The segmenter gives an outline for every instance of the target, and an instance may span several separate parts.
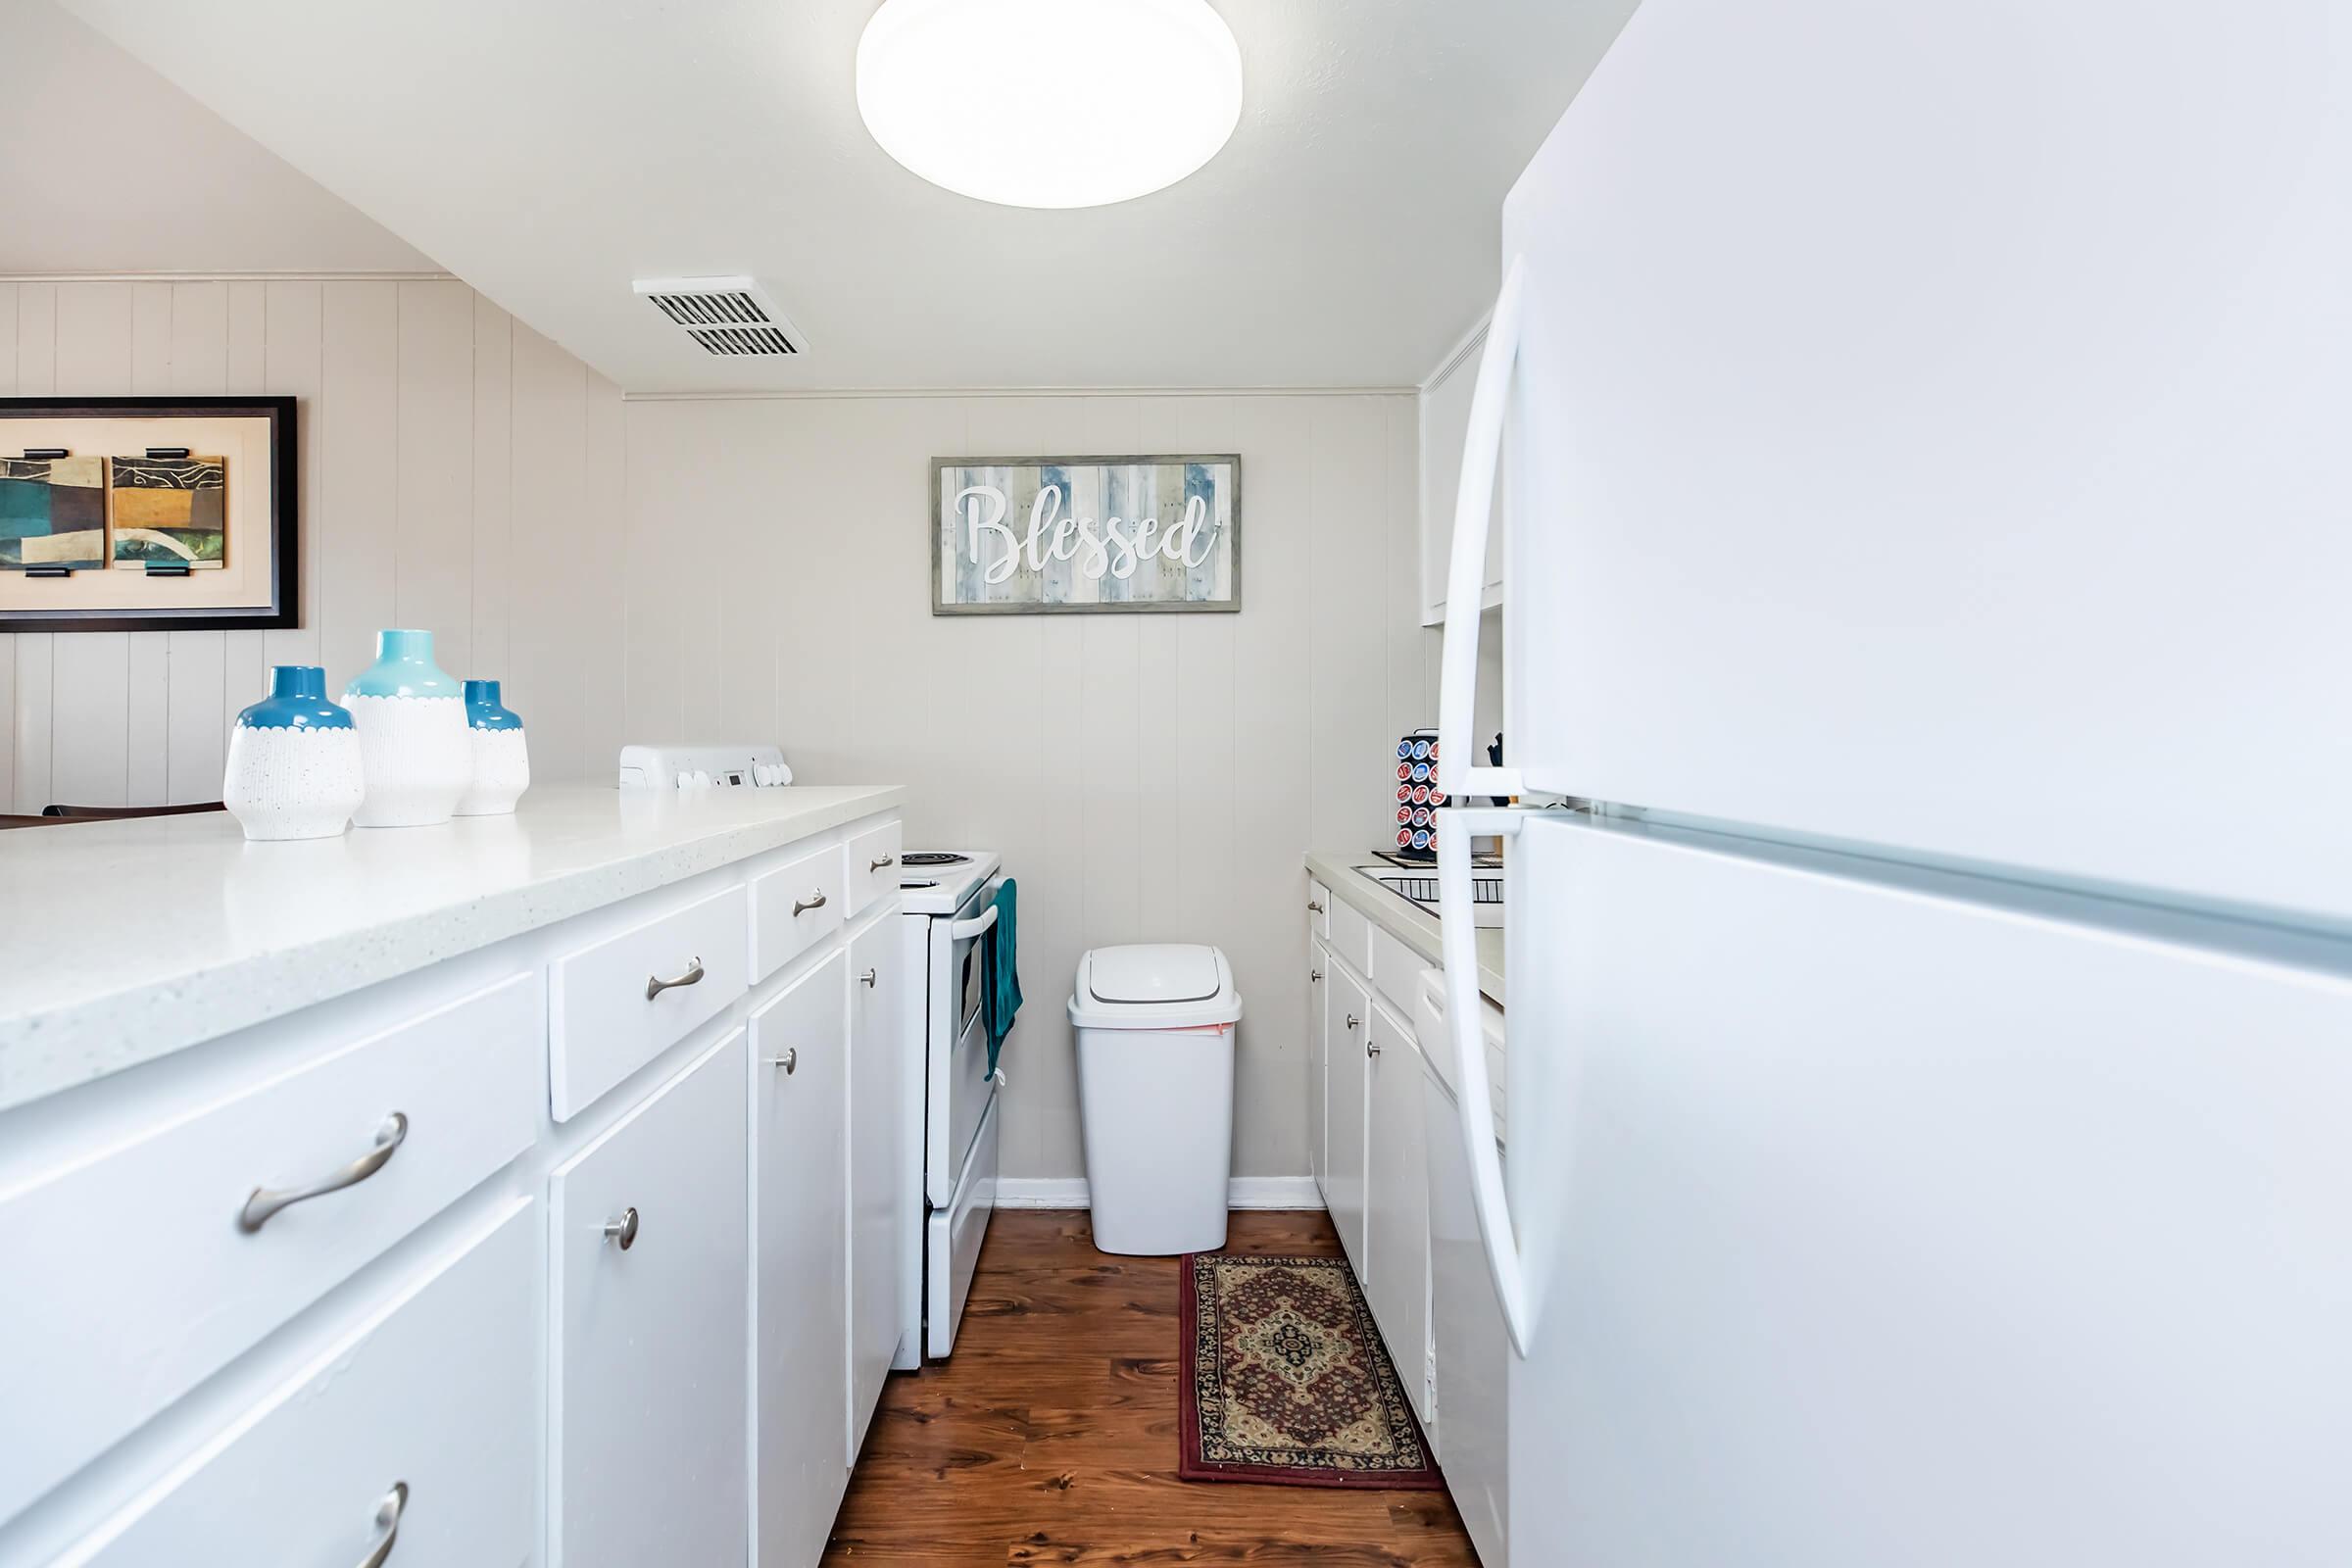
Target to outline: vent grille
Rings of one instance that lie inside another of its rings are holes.
[[[637,279],[634,288],[710,355],[724,357],[773,357],[798,355],[804,351],[804,339],[754,280],[747,277]]]

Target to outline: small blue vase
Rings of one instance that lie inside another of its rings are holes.
[[[434,662],[430,631],[391,628],[378,633],[376,662],[349,683],[343,697],[356,721],[365,760],[367,796],[354,819],[360,827],[416,826],[447,822],[471,782],[472,757],[462,685]]]
[[[340,835],[365,797],[361,741],[351,712],[324,698],[324,670],[317,666],[273,666],[269,697],[241,710],[230,736],[221,800],[252,840],[306,839]]]
[[[493,679],[468,679],[463,683],[469,726],[478,730],[520,730],[523,726],[519,716],[502,706],[501,681]]]
[[[511,813],[529,783],[527,748],[522,720],[501,703],[501,681],[468,678],[464,684],[472,760],[471,784],[454,810],[459,817]]]

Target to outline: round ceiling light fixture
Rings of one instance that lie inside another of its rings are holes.
[[[1202,167],[1230,138],[1242,110],[1242,66],[1234,33],[1206,0],[885,0],[863,30],[857,56],[857,97],[862,120],[881,147],[909,171],[939,186],[992,203],[1034,208],[1080,208],[1128,200],[1169,186]]]

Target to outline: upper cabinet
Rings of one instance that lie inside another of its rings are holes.
[[[1478,364],[1488,331],[1484,318],[1455,348],[1419,391],[1420,519],[1422,624],[1441,623],[1446,612],[1456,492]],[[1481,608],[1494,608],[1504,602],[1499,485],[1494,519],[1488,536]]]

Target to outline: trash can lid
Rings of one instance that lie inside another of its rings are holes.
[[[1183,944],[1141,944],[1092,950],[1081,959],[1069,1008],[1072,1023],[1092,1027],[1148,1029],[1228,1023],[1239,1019],[1241,1004],[1225,956],[1214,947]]]

